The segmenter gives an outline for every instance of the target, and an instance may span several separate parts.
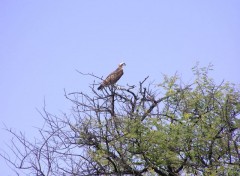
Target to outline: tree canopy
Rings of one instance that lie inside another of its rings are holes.
[[[16,171],[25,170],[35,175],[137,175],[160,175],[164,176],[191,175],[237,175],[240,171],[240,94],[239,87],[227,82],[216,83],[209,75],[210,67],[200,68],[196,66],[192,69],[195,78],[192,83],[185,86],[177,75],[169,76],[164,75],[160,83],[149,83],[147,77],[137,85],[127,85],[118,89],[113,85],[98,92],[95,84],[90,86],[91,93],[77,92],[65,93],[66,98],[73,103],[71,115],[64,114],[60,116],[53,115],[47,111],[45,107],[41,113],[46,125],[39,130],[40,138],[35,141],[28,140],[24,135],[9,130],[13,135],[13,142],[11,148],[16,158],[10,158],[6,152],[0,155],[16,167]]]

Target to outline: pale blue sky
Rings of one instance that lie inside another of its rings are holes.
[[[93,73],[99,76],[105,76],[116,68],[119,62],[123,61],[127,64],[124,75],[118,84],[136,84],[148,75],[157,82],[162,81],[162,73],[172,75],[177,71],[183,78],[187,82],[192,80],[191,69],[198,60],[202,66],[207,66],[210,62],[214,64],[213,77],[219,82],[223,79],[239,84],[240,76],[240,1],[236,0],[229,1],[219,0],[202,0],[194,1],[186,0],[176,1],[150,0],[146,1],[140,0],[84,0],[71,0],[67,1],[57,0],[45,1],[19,0],[0,0],[0,95],[1,99],[0,118],[1,125],[0,132],[1,136],[0,145],[0,150],[8,150],[5,144],[10,142],[10,136],[3,129],[3,124],[18,131],[22,131],[31,138],[37,137],[37,131],[35,127],[41,127],[44,123],[35,108],[41,109],[45,97],[48,111],[59,115],[63,111],[69,113],[71,106],[64,98],[64,88],[68,91],[88,91],[88,85],[94,80],[80,75],[74,70]],[[0,157],[1,175],[11,175],[9,169]]]

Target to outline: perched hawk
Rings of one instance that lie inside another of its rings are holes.
[[[126,65],[125,63],[120,63],[117,69],[113,72],[107,76],[107,77],[101,84],[98,88],[98,90],[102,90],[104,87],[115,84],[121,77],[123,74],[123,66],[127,66]]]

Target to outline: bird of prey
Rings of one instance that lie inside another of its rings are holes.
[[[107,76],[107,77],[101,84],[98,88],[98,90],[102,90],[105,87],[110,85],[114,85],[121,77],[123,74],[123,66],[127,66],[126,65],[125,63],[120,63],[117,69]]]

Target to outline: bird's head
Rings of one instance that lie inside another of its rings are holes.
[[[122,67],[127,65],[123,62],[119,64],[119,67]]]

